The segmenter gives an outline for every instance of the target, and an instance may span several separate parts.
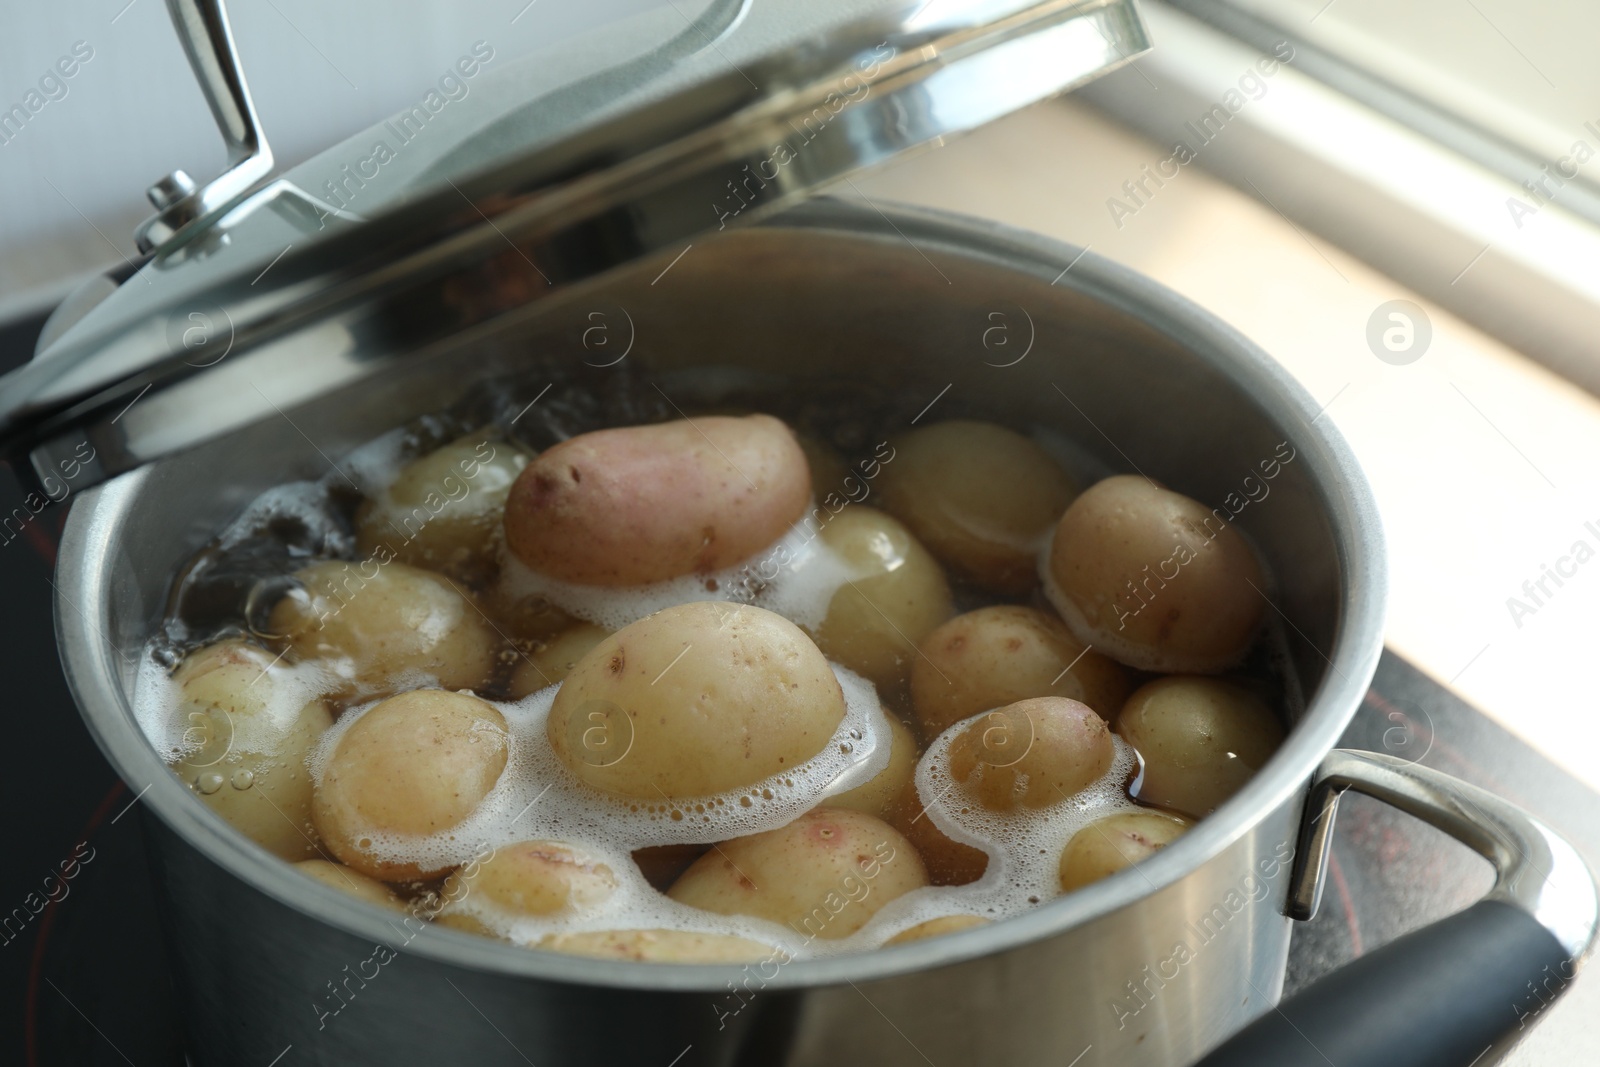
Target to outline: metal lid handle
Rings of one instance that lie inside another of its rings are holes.
[[[228,168],[212,181],[200,186],[183,170],[175,170],[148,188],[147,195],[157,212],[136,229],[136,243],[143,253],[185,242],[205,227],[206,223],[239,201],[273,170],[274,158],[263,134],[236,52],[223,0],[166,0],[169,14],[227,148]]]

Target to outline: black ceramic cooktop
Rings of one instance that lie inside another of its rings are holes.
[[[0,588],[6,592],[0,647],[1,706],[12,727],[0,766],[0,806],[8,830],[0,873],[0,1062],[34,1067],[171,1067],[184,1064],[182,1032],[143,851],[137,800],[102,759],[76,712],[59,667],[52,627],[54,547],[65,510],[53,507],[22,526],[0,523]],[[1296,929],[1286,984],[1291,991],[1374,946],[1465,906],[1482,894],[1491,880],[1487,865],[1438,833],[1365,798],[1351,796],[1341,808],[1325,905],[1317,919]],[[1594,862],[1600,854],[1600,798],[1392,653],[1385,653],[1374,684],[1342,744],[1408,757],[1487,787],[1543,816],[1574,839]],[[0,371],[27,357],[39,322],[0,329]],[[0,486],[0,517],[24,505],[14,478]]]

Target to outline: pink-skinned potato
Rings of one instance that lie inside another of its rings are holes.
[[[580,435],[554,446],[529,463],[510,490],[504,523],[509,548],[525,565],[546,576],[573,583],[612,587],[643,585],[685,575],[712,572],[746,560],[781,537],[804,514],[812,493],[807,459],[789,428],[775,417],[756,415],[745,417],[711,416],[659,424],[602,430]]]

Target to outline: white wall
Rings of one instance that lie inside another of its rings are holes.
[[[76,0],[44,4],[6,0],[0,10],[0,118],[15,105],[39,107],[22,126],[0,126],[0,320],[58,299],[76,278],[134,255],[133,227],[151,211],[143,192],[152,182],[179,166],[203,183],[222,169],[221,141],[175,37],[163,0]],[[659,0],[364,0],[236,0],[228,7],[236,41],[269,143],[283,168],[411,103],[478,39],[491,43],[498,60],[516,58],[629,14],[660,5]],[[93,55],[64,80],[55,66],[78,43]]]

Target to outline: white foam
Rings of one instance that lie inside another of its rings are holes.
[[[537,596],[573,616],[614,631],[665,608],[698,601],[716,601],[748,604],[769,609],[814,632],[821,624],[833,597],[848,581],[862,577],[817,536],[818,526],[810,511],[780,539],[747,560],[716,572],[683,576],[639,586],[617,588],[579,584],[558,580],[531,570],[502,545],[498,597],[508,604]]]
[[[990,857],[982,878],[965,886],[925,887],[891,901],[849,940],[855,950],[878,946],[895,934],[930,919],[955,914],[969,914],[996,920],[1020,913],[1062,895],[1059,879],[1059,858],[1073,836],[1093,822],[1119,813],[1147,811],[1129,797],[1125,788],[1137,766],[1135,749],[1113,733],[1114,758],[1109,769],[1090,786],[1054,805],[995,813],[972,800],[950,775],[948,759],[949,746],[970,719],[949,728],[931,743],[918,765],[915,778],[919,798],[933,824],[951,838],[978,848]]]
[[[981,848],[991,859],[983,879],[963,887],[923,887],[888,903],[859,931],[846,938],[820,941],[795,929],[752,917],[719,915],[676,903],[649,884],[630,857],[635,849],[659,845],[716,843],[781,827],[832,796],[861,784],[887,765],[892,733],[871,685],[844,668],[834,666],[848,703],[845,717],[829,744],[809,762],[749,787],[712,797],[648,802],[604,795],[585,786],[560,763],[546,741],[545,722],[560,685],[548,687],[517,702],[495,703],[507,721],[507,770],[471,816],[452,830],[424,837],[374,833],[364,835],[370,855],[382,861],[442,869],[484,858],[491,850],[530,840],[563,841],[612,870],[618,886],[608,898],[579,912],[536,917],[514,914],[470,893],[445,911],[473,916],[494,932],[517,943],[532,944],[547,934],[592,931],[666,929],[743,936],[801,958],[868,950],[917,923],[954,914],[970,914],[998,920],[1059,896],[1058,856],[1076,832],[1101,817],[1141,809],[1124,792],[1137,759],[1131,747],[1114,736],[1115,757],[1109,771],[1087,789],[1052,807],[994,814],[973,803],[948,776],[948,746],[966,723],[957,723],[933,742],[918,765],[915,783],[928,818],[950,837]],[[341,738],[376,702],[348,712],[324,735],[308,762],[317,784]]]
[[[132,705],[135,719],[148,740],[163,760],[170,763],[192,750],[183,740],[185,728],[180,719],[181,705],[180,690],[167,671],[152,655],[147,654],[141,657],[134,685]]]
[[[355,835],[370,842],[369,853],[379,861],[439,870],[469,861],[485,845],[498,847],[529,840],[559,840],[624,861],[635,848],[673,844],[711,844],[784,826],[831,795],[858,786],[888,764],[892,734],[871,685],[845,668],[834,667],[846,700],[846,712],[830,741],[809,761],[744,788],[704,798],[648,801],[608,796],[581,783],[560,761],[548,744],[545,723],[560,685],[547,687],[517,702],[494,703],[507,722],[508,748],[506,770],[472,815],[452,829],[425,837],[356,831]],[[347,712],[323,735],[307,762],[317,785],[342,737],[376,702]]]
[[[649,884],[630,856],[635,849],[652,845],[713,843],[781,827],[833,794],[855,787],[887,766],[893,733],[870,684],[846,669],[834,667],[846,700],[846,714],[827,746],[807,763],[741,790],[706,798],[648,803],[606,796],[583,785],[560,763],[546,742],[545,722],[560,685],[551,686],[516,702],[495,703],[507,722],[508,764],[498,783],[468,819],[450,831],[425,837],[366,834],[372,856],[436,869],[487,858],[496,849],[529,840],[561,841],[610,868],[618,884],[608,898],[578,913],[536,917],[515,914],[471,892],[443,909],[448,913],[470,915],[501,936],[518,943],[533,944],[548,933],[664,929],[741,936],[799,954],[805,944],[797,932],[757,918],[719,915],[674,902]],[[317,784],[342,737],[377,701],[347,712],[321,739],[307,762]]]
[[[517,943],[532,944],[549,933],[661,929],[742,936],[799,959],[868,950],[919,923],[957,913],[997,920],[1026,911],[1059,895],[1058,858],[1075,833],[1100,817],[1142,809],[1124,792],[1137,758],[1129,745],[1113,735],[1115,757],[1109,771],[1088,788],[1055,806],[994,814],[971,801],[950,776],[947,761],[950,743],[970,720],[955,725],[933,740],[919,762],[914,781],[927,818],[951,838],[978,847],[991,858],[983,878],[967,886],[924,887],[886,903],[861,930],[843,939],[819,939],[782,925],[751,917],[720,915],[676,903],[649,884],[630,856],[636,849],[659,845],[716,843],[775,829],[878,774],[888,764],[892,736],[887,716],[869,682],[835,664],[847,711],[829,743],[810,761],[743,789],[703,799],[649,802],[606,796],[584,785],[559,761],[547,742],[545,724],[560,685],[545,688],[517,702],[493,702],[507,723],[507,768],[493,789],[465,821],[447,832],[425,836],[367,833],[367,850],[378,860],[442,870],[485,857],[487,851],[530,840],[564,841],[612,869],[618,888],[605,900],[578,913],[539,917],[514,915],[471,893],[445,910],[475,917],[492,931]],[[135,690],[135,713],[148,738],[169,763],[186,750],[180,690],[158,663],[146,657]],[[314,664],[279,665],[267,669],[272,703],[292,711],[339,684],[339,673]],[[328,762],[346,732],[380,701],[347,710],[321,737],[306,762],[319,787]],[[406,680],[416,687],[435,683],[421,674]]]
[[[239,739],[269,744],[272,737],[292,728],[305,705],[338,688],[340,676],[324,662],[309,661],[296,664],[272,660],[269,653],[261,653],[262,675],[248,685],[249,693],[264,701],[259,713],[244,721],[228,714],[229,725]],[[204,736],[187,717],[182,688],[153,655],[142,657],[135,681],[132,704],[135,720],[159,755],[169,763],[192,755],[202,744]],[[432,679],[416,678],[419,683],[428,684]]]

